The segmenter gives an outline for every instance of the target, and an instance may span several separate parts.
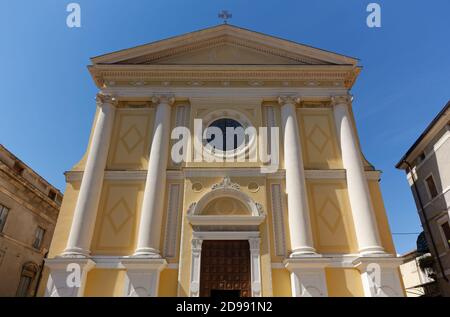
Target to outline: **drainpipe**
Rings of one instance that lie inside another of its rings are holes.
[[[408,167],[411,174],[411,176],[413,183],[413,187],[417,197],[423,216],[426,228],[429,234],[434,253],[439,265],[439,268],[443,277],[446,281],[447,282],[449,282],[449,280],[445,273],[437,248],[435,242],[431,229],[424,207],[414,176],[413,168],[409,162],[405,160],[401,161],[406,164]]]

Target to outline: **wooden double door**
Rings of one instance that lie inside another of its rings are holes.
[[[206,240],[202,242],[201,261],[200,288],[200,296],[205,297],[218,297],[222,298],[231,297],[251,297],[251,279],[250,256],[249,244],[247,240]]]

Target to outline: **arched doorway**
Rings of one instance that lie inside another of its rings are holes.
[[[216,297],[220,298],[241,297],[247,297],[251,296],[251,278],[250,255],[250,248],[247,240],[207,240],[203,242],[201,254],[200,283],[200,297]]]
[[[254,201],[246,194],[241,191],[239,185],[231,182],[230,177],[225,177],[221,182],[212,186],[210,190],[197,202],[192,203],[189,208],[187,218],[193,230],[193,235],[191,243],[191,262],[190,295],[194,297],[201,296],[236,297],[256,297],[261,296],[260,240],[259,226],[265,220],[265,214],[261,205]]]

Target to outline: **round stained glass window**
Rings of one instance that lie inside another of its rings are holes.
[[[243,144],[245,139],[244,130],[241,124],[237,121],[233,119],[226,118],[222,118],[214,121],[208,126],[207,135],[207,142],[213,147],[218,150],[225,151],[235,150]]]

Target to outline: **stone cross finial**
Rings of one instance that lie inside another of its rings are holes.
[[[224,20],[224,24],[227,24],[227,20],[231,18],[232,18],[232,14],[230,13],[226,10],[221,10],[223,11],[219,12],[218,17]]]

